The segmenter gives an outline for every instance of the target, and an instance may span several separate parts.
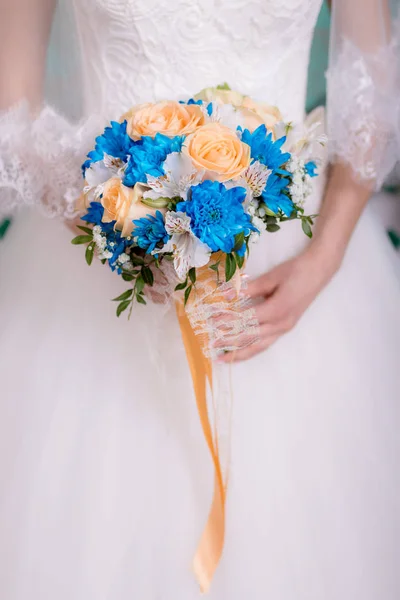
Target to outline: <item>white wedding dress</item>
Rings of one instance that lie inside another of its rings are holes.
[[[32,174],[22,173],[10,157],[3,157],[1,186],[7,187],[7,176],[25,203],[0,250],[0,597],[5,600],[195,600],[201,596],[190,565],[209,510],[213,485],[212,465],[199,422],[183,345],[174,313],[162,316],[160,307],[137,307],[131,320],[115,318],[115,305],[108,301],[126,289],[120,278],[98,263],[87,268],[81,249],[70,245],[71,232],[62,221],[43,218],[42,211],[69,215],[71,203],[68,195],[55,202],[56,190],[79,177],[79,163],[90,146],[78,149],[82,135],[48,109],[35,123],[39,149],[53,166],[51,144],[66,154],[62,173],[46,172],[42,162]],[[224,554],[211,587],[211,600],[397,600],[400,596],[400,434],[400,299],[398,270],[384,231],[367,207],[357,227],[341,269],[293,330],[260,356],[231,367],[234,398]],[[321,0],[77,0],[73,1],[84,74],[84,116],[99,112],[114,119],[134,103],[155,99],[188,97],[203,87],[224,82],[252,96],[279,105],[287,120],[303,121],[309,48]],[[308,242],[297,222],[290,222],[277,234],[265,234],[252,251],[247,270],[252,277],[297,254]],[[22,106],[2,118],[6,134],[15,114],[27,147],[31,143]],[[321,201],[325,177],[322,172],[307,210],[315,213]],[[46,175],[51,204],[31,193]],[[4,191],[4,210],[10,209],[10,200]],[[36,201],[42,210],[26,209]],[[342,96],[344,113],[350,109]],[[341,76],[332,69],[331,80]]]

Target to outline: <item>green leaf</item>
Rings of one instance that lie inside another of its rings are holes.
[[[220,261],[218,261],[218,262],[212,265],[211,264],[209,268],[218,273],[219,268],[220,264]]]
[[[267,215],[265,219],[266,223],[269,224],[276,224],[277,222],[277,218],[272,216]]]
[[[175,287],[175,291],[179,291],[185,289],[187,285],[187,278],[184,282],[180,283]]]
[[[143,296],[138,294],[136,297],[137,302],[140,304],[146,305],[147,303]]]
[[[131,263],[132,261],[133,265],[140,266],[144,265],[144,260],[140,257],[136,255],[132,254],[131,255]]]
[[[131,297],[133,293],[133,288],[131,288],[123,293],[119,296],[113,299],[112,301],[123,301],[128,299],[131,298]]]
[[[196,270],[194,267],[190,269],[188,274],[189,276],[189,278],[193,285],[194,284],[196,283],[197,274],[196,276]]]
[[[310,238],[312,238],[312,232],[311,227],[309,223],[306,218],[302,218],[302,228],[304,233]]]
[[[235,257],[231,254],[227,254],[226,257],[225,270],[225,274],[226,282],[230,281],[235,273],[236,271],[237,264],[236,263]]]
[[[280,228],[280,226],[276,224],[268,224],[266,228],[268,232],[272,232],[270,233],[277,232]]]
[[[224,90],[231,91],[231,89],[227,82],[225,82],[222,84],[217,85],[216,89],[219,90]]]
[[[186,288],[184,296],[184,305],[185,307],[187,303],[193,286],[191,285],[190,285]]]
[[[75,245],[83,244],[91,242],[93,238],[92,239],[92,235],[79,235],[71,240],[71,243]]]
[[[85,258],[88,265],[90,266],[93,260],[95,244],[93,242],[87,246],[85,254]]]
[[[143,290],[145,285],[145,282],[142,276],[140,275],[139,275],[136,280],[135,288],[136,294],[140,294]]]
[[[117,306],[116,314],[118,318],[119,317],[121,313],[127,309],[131,302],[130,300],[126,300],[122,302]]]
[[[77,228],[89,235],[92,236],[93,236],[93,230],[87,227],[82,226],[78,225],[77,224]]]
[[[150,286],[153,286],[154,282],[154,276],[152,270],[147,266],[143,266],[141,270],[141,274],[145,283]]]
[[[161,197],[156,199],[147,198],[143,198],[141,202],[145,205],[152,208],[164,208],[168,207],[169,203],[171,202],[171,198]]]
[[[102,259],[101,262],[103,265],[106,263],[106,259]]]
[[[264,204],[263,207],[265,209],[266,215],[275,217],[277,216],[276,213],[275,213]]]
[[[237,265],[239,268],[240,270],[243,266],[245,257],[240,255],[236,254],[236,261]]]
[[[235,236],[235,244],[233,250],[233,252],[236,252],[240,250],[244,244],[245,238],[244,232],[241,232]]]
[[[134,280],[134,276],[132,274],[128,273],[122,273],[122,279],[127,282],[130,282]]]

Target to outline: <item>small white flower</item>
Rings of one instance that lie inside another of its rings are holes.
[[[109,259],[113,256],[113,253],[108,250],[104,250],[103,252],[99,257],[101,260],[104,259],[108,260]]]
[[[124,264],[130,260],[130,256],[125,253],[121,253],[118,259],[119,264],[123,265]]]
[[[102,231],[100,226],[95,226],[93,229],[93,239],[99,252],[103,251],[107,243],[106,238],[103,234],[102,236]]]
[[[194,166],[189,156],[184,153],[173,152],[169,154],[163,164],[165,175],[161,177],[147,176],[147,185],[151,188],[149,192],[146,192],[146,197],[155,200],[162,197],[171,198],[179,197],[187,201],[187,194],[191,186],[201,182],[204,174],[204,171],[198,171]]]

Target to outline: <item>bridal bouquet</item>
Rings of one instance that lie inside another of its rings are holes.
[[[95,255],[131,286],[117,298],[117,316],[135,303],[146,304],[149,288],[160,288],[160,281],[173,292],[172,297],[181,294],[185,307],[200,285],[223,286],[239,274],[253,243],[263,230],[277,232],[282,222],[300,218],[305,234],[311,237],[312,216],[305,216],[304,203],[312,188],[310,179],[316,175],[317,164],[310,156],[311,139],[293,136],[292,125],[283,123],[279,110],[232,91],[225,85],[207,89],[188,101],[165,101],[134,106],[116,122],[112,122],[99,137],[82,168],[85,182],[78,208],[82,211],[82,234],[72,240],[72,244],[86,244],[86,261],[90,265]]]

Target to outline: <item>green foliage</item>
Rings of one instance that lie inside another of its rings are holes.
[[[218,90],[222,90],[231,91],[231,87],[228,85],[229,84],[225,82],[222,84],[217,85],[216,89]]]
[[[186,289],[185,291],[184,298],[184,305],[185,307],[187,303],[193,287],[193,285],[189,285]]]
[[[113,301],[123,301],[131,298],[131,297],[133,293],[133,288],[126,291],[117,297],[112,300]]]
[[[122,301],[117,307],[116,312],[117,317],[119,317],[121,313],[127,309],[131,303],[131,301],[129,300],[124,300],[126,301]]]
[[[194,285],[196,282],[197,275],[196,274],[196,270],[194,267],[190,269],[188,274],[189,276],[189,278],[192,284]]]
[[[78,225],[77,224],[77,228],[84,232],[85,233],[91,236],[93,235],[93,233],[92,229],[89,228],[84,226]]]
[[[225,276],[226,282],[230,281],[234,275],[236,271],[237,265],[235,257],[232,253],[226,255],[225,270]]]
[[[187,286],[188,282],[187,278],[185,281],[180,283],[175,287],[175,291],[179,291],[185,289]]]
[[[143,266],[141,270],[141,276],[143,279],[144,283],[152,287],[154,283],[154,276],[152,271],[150,267],[146,266]]]
[[[74,245],[84,244],[89,243],[92,241],[93,237],[92,235],[79,235],[72,239],[71,242]]]
[[[312,219],[309,217],[302,217],[301,219],[303,232],[311,239],[313,235],[312,231],[311,226],[313,223]]]
[[[94,254],[95,244],[94,242],[91,242],[87,247],[86,249],[85,256],[86,261],[89,266],[92,264]]]

